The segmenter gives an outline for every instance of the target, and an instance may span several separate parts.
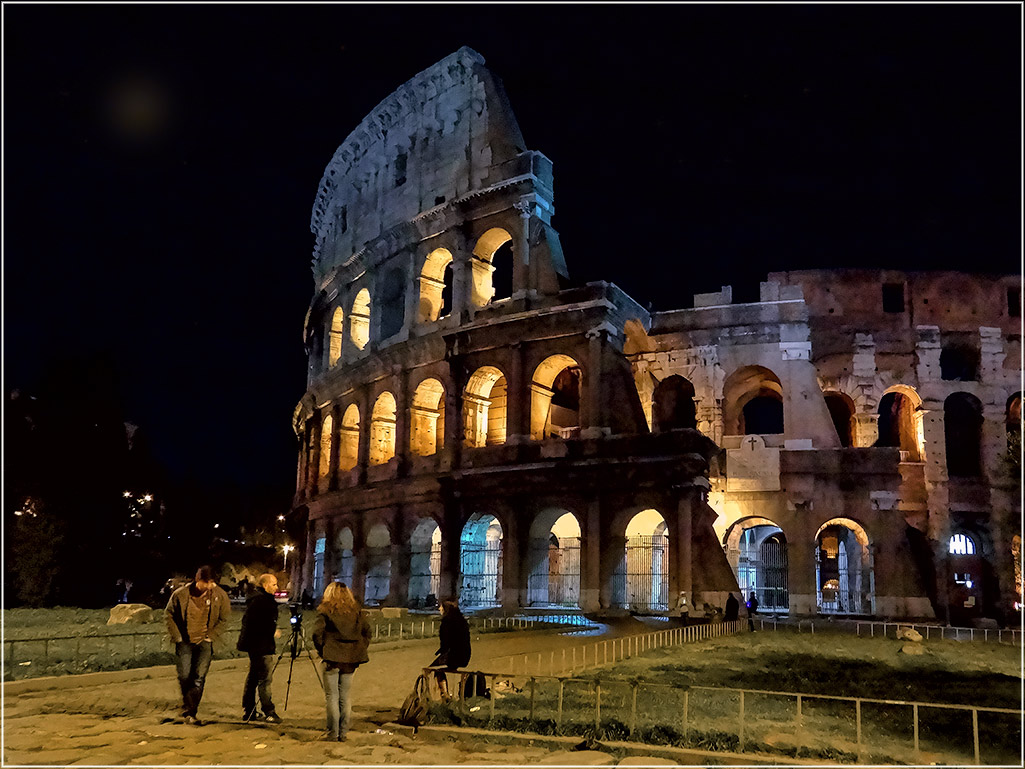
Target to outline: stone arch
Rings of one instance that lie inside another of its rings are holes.
[[[441,561],[441,528],[433,517],[424,517],[416,524],[410,535],[410,575],[408,591],[408,607],[413,608],[433,608],[439,606]]]
[[[511,286],[512,256],[511,250],[512,237],[505,229],[495,227],[488,230],[481,235],[474,246],[471,257],[471,304],[476,307],[482,307],[494,300],[507,298],[496,293],[496,285],[505,286],[507,280],[497,278],[494,273],[499,270],[510,275]]]
[[[870,538],[861,524],[849,518],[837,517],[827,521],[818,528],[815,537],[816,586],[818,612],[825,614],[870,615],[875,613],[874,556]]]
[[[360,421],[359,407],[353,403],[348,406],[343,414],[339,436],[340,440],[339,447],[339,470],[346,472],[350,471],[358,464],[358,456]]]
[[[1005,419],[1008,455],[1014,461],[1020,461],[1022,425],[1022,392],[1013,394],[1007,399],[1005,407]]]
[[[492,366],[482,366],[471,375],[464,391],[464,443],[470,447],[504,444],[506,437],[507,386],[505,377],[501,370]]]
[[[350,526],[344,526],[336,533],[334,545],[337,556],[338,569],[334,579],[351,588],[353,586],[354,558],[354,538]]]
[[[384,464],[394,457],[395,453],[396,404],[394,396],[386,390],[377,397],[371,416],[369,464],[374,465]]]
[[[742,594],[745,599],[754,593],[758,601],[759,612],[787,612],[789,608],[788,582],[789,578],[788,548],[786,535],[774,520],[758,517],[739,519],[729,527],[723,538],[728,561],[732,567]]]
[[[319,457],[318,468],[318,489],[322,492],[327,490],[329,485],[331,470],[330,460],[331,456],[331,446],[333,422],[331,414],[325,414],[322,421],[320,431]]]
[[[380,339],[387,339],[393,336],[403,329],[405,318],[406,271],[400,266],[394,266],[386,272],[380,285],[379,309],[381,313],[380,322]]]
[[[580,552],[581,528],[578,519],[573,513],[561,508],[549,508],[538,514],[531,525],[529,537],[527,573],[527,604],[533,606],[579,606],[580,590]]]
[[[825,402],[842,447],[847,448],[854,445],[854,437],[855,405],[853,400],[847,394],[836,391],[826,391],[824,395]]]
[[[390,592],[390,585],[392,564],[391,553],[391,536],[388,526],[382,522],[378,522],[367,530],[365,545],[367,570],[365,579],[364,604],[368,606],[378,606],[386,600]]]
[[[343,326],[344,314],[341,306],[336,306],[331,317],[329,329],[328,362],[329,368],[336,366],[341,358],[344,324]]]
[[[950,477],[978,477],[982,474],[981,451],[983,416],[982,404],[976,396],[963,392],[950,394],[944,402],[944,425],[947,471]]]
[[[410,449],[413,455],[427,456],[435,454],[444,442],[445,417],[444,410],[444,386],[437,379],[427,378],[420,383],[414,392],[410,409]]]
[[[671,375],[662,380],[654,389],[652,396],[652,424],[653,432],[662,432],[674,429],[686,428],[697,429],[694,385],[687,379],[679,375]]]
[[[669,574],[670,558],[667,522],[660,512],[652,507],[634,514],[626,524],[624,553],[614,575],[613,596],[614,603],[635,613],[646,614],[666,612],[669,608]]]
[[[451,312],[451,299],[453,276],[452,266],[453,256],[447,248],[436,248],[427,255],[419,279],[419,299],[418,322],[423,323],[435,321]]]
[[[782,387],[779,377],[771,370],[761,366],[754,365],[743,367],[733,372],[725,381],[723,387],[724,415],[724,435],[775,434],[784,433]]]
[[[460,538],[460,564],[461,586],[459,593],[459,604],[468,608],[483,608],[499,606],[501,602],[503,573],[503,528],[498,518],[491,513],[474,513],[467,521],[462,530]]]
[[[363,288],[357,294],[354,300],[350,314],[350,339],[357,348],[361,350],[365,348],[370,338],[370,314],[371,300],[370,293],[367,288]]]
[[[579,429],[580,389],[580,368],[575,359],[562,353],[546,357],[536,368],[531,381],[530,423],[531,437],[537,441],[549,437],[569,437]]]
[[[922,461],[921,447],[923,442],[921,419],[919,410],[922,401],[915,389],[906,385],[893,385],[887,389],[879,400],[878,411],[878,438],[874,446],[879,447],[895,447],[906,453],[907,458],[911,461]]]

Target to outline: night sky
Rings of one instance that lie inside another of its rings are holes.
[[[555,170],[556,218],[572,280],[610,280],[656,311],[689,306],[691,295],[733,283],[735,300],[756,299],[758,282],[771,270],[835,267],[942,268],[1017,274],[1021,270],[1020,6],[468,6],[46,6],[3,6],[5,55],[4,385],[29,388],[53,363],[72,356],[101,356],[117,365],[125,416],[143,427],[172,479],[268,490],[286,506],[294,481],[296,450],[289,418],[306,385],[301,323],[312,294],[310,213],[321,174],[336,148],[374,106],[409,78],[465,44],[478,51],[505,84],[528,147],[551,157]]]

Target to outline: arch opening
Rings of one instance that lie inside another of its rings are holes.
[[[353,548],[354,542],[352,531],[347,525],[341,529],[336,536],[335,547],[338,559],[338,568],[334,579],[351,588],[353,584],[354,558]]]
[[[901,459],[914,462],[921,461],[921,424],[916,412],[920,404],[920,399],[914,391],[909,388],[891,390],[883,395],[878,405],[878,438],[874,445],[878,447],[896,447],[902,452]]]
[[[950,477],[976,478],[982,475],[981,458],[981,447],[983,420],[982,405],[978,398],[968,393],[960,392],[950,395],[944,402],[944,425],[947,471]]]
[[[326,414],[323,419],[321,426],[321,430],[319,450],[318,477],[318,490],[322,492],[328,490],[331,472],[330,458],[331,460],[331,440],[333,425],[333,420],[331,414]]]
[[[870,615],[875,613],[874,574],[874,558],[867,535],[860,525],[850,519],[836,518],[821,526],[816,536],[816,575],[817,605],[820,613],[839,615]]]
[[[379,606],[386,600],[390,592],[390,583],[392,562],[390,533],[388,527],[383,523],[378,523],[371,527],[366,536],[366,553],[367,571],[365,580],[364,605],[369,606]]]
[[[433,322],[451,313],[451,303],[453,276],[452,264],[453,257],[450,251],[444,248],[437,248],[427,255],[419,280],[420,294],[418,321],[422,323]]]
[[[633,516],[627,525],[624,553],[615,573],[613,589],[613,599],[616,604],[638,614],[647,614],[667,612],[669,607],[669,540],[666,522],[658,510],[646,509]]]
[[[369,342],[370,334],[370,294],[368,289],[364,288],[357,293],[350,314],[350,339],[358,349],[363,350]]]
[[[531,438],[541,440],[552,437],[572,438],[580,431],[580,368],[576,361],[567,355],[557,354],[547,358],[538,365],[532,377],[530,422]]]
[[[474,307],[482,307],[494,300],[502,299],[511,296],[512,249],[512,236],[503,228],[491,228],[481,235],[474,248],[471,257],[471,301]]]
[[[400,267],[394,267],[385,274],[382,284],[379,302],[379,308],[381,312],[380,327],[380,339],[387,339],[398,333],[403,327],[405,320],[405,303],[406,275],[405,270]]]
[[[376,401],[372,412],[371,421],[369,464],[374,465],[384,464],[395,456],[396,403],[393,395],[387,391],[380,394]]]
[[[463,527],[460,539],[460,562],[461,588],[459,592],[459,605],[470,609],[500,606],[501,600],[503,563],[502,551],[503,531],[501,524],[495,516],[487,513],[474,513]]]
[[[732,373],[724,382],[723,393],[724,408],[723,413],[725,435],[780,434],[784,432],[782,385],[777,375],[769,369],[759,366],[746,366]]]
[[[343,328],[344,314],[342,308],[339,306],[334,309],[330,323],[329,334],[329,345],[328,362],[329,368],[336,366],[340,360],[341,356],[343,336]]]
[[[407,605],[411,608],[434,608],[439,605],[441,560],[441,528],[433,518],[424,518],[416,526],[410,536],[410,574]]]
[[[527,582],[528,606],[579,607],[580,589],[580,552],[581,530],[578,521],[572,513],[563,511],[549,511],[538,516],[531,528],[528,558],[528,578]]]
[[[480,447],[505,443],[506,437],[507,386],[504,374],[497,367],[485,366],[478,369],[470,378],[464,391],[464,442],[467,447]]]
[[[662,380],[654,389],[652,396],[652,423],[654,432],[663,432],[675,429],[696,429],[697,425],[696,417],[695,388],[690,381],[680,375],[672,375]]]
[[[444,408],[444,387],[438,380],[431,378],[422,381],[414,392],[410,409],[410,448],[413,455],[426,456],[433,455],[443,446],[445,425]]]
[[[349,404],[343,415],[339,433],[339,470],[346,472],[350,471],[358,464],[358,454],[360,419],[358,407],[354,404]]]
[[[788,571],[788,551],[786,537],[780,527],[770,520],[762,518],[740,520],[728,531],[725,539],[727,558],[736,576],[741,593],[746,599],[753,591],[759,603],[759,612],[785,613],[789,610]]]
[[[825,402],[842,447],[847,448],[853,446],[855,405],[852,399],[844,393],[834,392],[828,392],[824,394]]]

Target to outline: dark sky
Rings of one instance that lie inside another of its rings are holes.
[[[4,6],[5,92],[4,385],[26,388],[59,356],[103,354],[117,363],[127,417],[143,426],[173,477],[291,489],[296,462],[289,418],[306,385],[301,325],[312,292],[310,214],[320,176],[336,148],[368,112],[400,84],[464,44],[476,49],[504,82],[529,148],[542,151],[555,163],[556,217],[572,279],[609,279],[657,310],[689,306],[690,295],[733,283],[735,298],[752,297],[769,270],[840,266],[1020,272],[1020,6],[450,6]]]

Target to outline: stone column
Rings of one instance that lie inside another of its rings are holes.
[[[321,445],[321,414],[317,410],[309,421],[311,427],[307,469],[307,483],[308,496],[313,499],[319,492],[320,480],[319,476]]]
[[[392,530],[390,589],[388,599],[388,604],[394,606],[404,606],[408,605],[408,598],[411,560],[409,533],[406,528],[406,521],[405,512],[402,505],[397,505],[394,514]]]
[[[509,611],[516,611],[520,605],[520,594],[526,590],[525,580],[523,576],[522,564],[526,557],[524,553],[525,548],[523,540],[528,539],[527,533],[521,531],[516,510],[523,501],[520,497],[511,497],[509,506],[505,509],[510,513],[504,519],[502,537],[503,556],[502,591],[499,600],[503,609]]]
[[[817,615],[817,588],[815,582],[816,567],[815,554],[816,542],[805,537],[791,537],[788,532],[787,538],[789,611],[791,616],[798,615]],[[798,517],[810,515],[808,506],[801,503],[798,507]]]
[[[338,473],[340,450],[341,422],[342,416],[341,406],[336,403],[331,407],[332,423],[331,445],[329,463],[329,476],[328,489],[333,490],[338,488]]]
[[[596,497],[588,501],[581,533],[580,572],[580,609],[586,612],[596,611],[600,608],[601,570],[601,560],[603,537],[601,532],[600,499]]]
[[[529,395],[528,385],[524,371],[523,362],[525,351],[522,343],[518,342],[511,345],[511,363],[507,378],[507,443],[514,444],[525,442],[530,436],[530,431],[526,426],[527,416],[530,412]]]
[[[458,234],[457,243],[453,243],[453,252],[452,275],[453,280],[452,303],[452,315],[464,322],[468,319],[468,313],[471,307],[470,297],[472,290],[472,266],[473,256],[465,230],[461,230]]]
[[[370,396],[370,389],[367,385],[360,389],[358,398],[360,411],[360,426],[357,463],[358,475],[358,484],[366,484],[369,461],[372,407]]]
[[[677,535],[675,544],[678,552],[678,557],[676,567],[670,574],[670,593],[669,600],[670,608],[673,608],[674,600],[680,592],[686,592],[689,603],[693,603],[693,558],[692,554],[693,538],[693,502],[692,495],[681,489],[677,502],[676,519],[676,527]],[[673,575],[678,576],[674,585]]]
[[[586,438],[601,437],[609,433],[603,402],[602,393],[603,350],[604,352],[606,330],[599,326],[586,332],[586,337],[589,341],[588,348],[588,367],[585,392],[581,401],[586,400],[586,407],[581,415],[581,437]],[[582,421],[586,415],[587,422]]]
[[[395,384],[396,414],[395,437],[395,454],[398,466],[397,471],[400,478],[407,474],[410,462],[411,451],[410,440],[410,412],[409,375],[407,370],[401,366],[396,366],[394,378]]]
[[[442,523],[441,556],[440,587],[439,602],[448,599],[458,599],[461,586],[460,573],[460,539],[462,523],[462,506],[459,491],[444,495],[444,510]]]
[[[879,417],[878,413],[860,413],[854,415],[855,424],[854,427],[854,447],[864,448],[872,446],[878,439],[878,421]]]
[[[324,530],[325,542],[325,550],[323,567],[324,575],[324,584],[325,586],[334,580],[335,576],[338,572],[339,568],[340,553],[335,546],[335,542],[337,535],[337,521],[331,517],[325,520]]]
[[[407,264],[407,278],[406,283],[407,289],[404,294],[404,315],[402,329],[403,337],[408,338],[412,330],[417,324],[420,294],[420,281],[416,272],[417,254],[416,249],[412,249],[408,255]]]
[[[514,244],[513,298],[518,298],[525,295],[532,287],[530,283],[530,249],[529,236],[530,222],[534,206],[531,197],[524,197],[513,206],[520,212],[521,226],[521,236]]]
[[[353,568],[351,589],[356,599],[362,604],[365,598],[366,579],[368,566],[367,561],[366,532],[363,516],[361,513],[354,518],[352,527],[353,541]]]

